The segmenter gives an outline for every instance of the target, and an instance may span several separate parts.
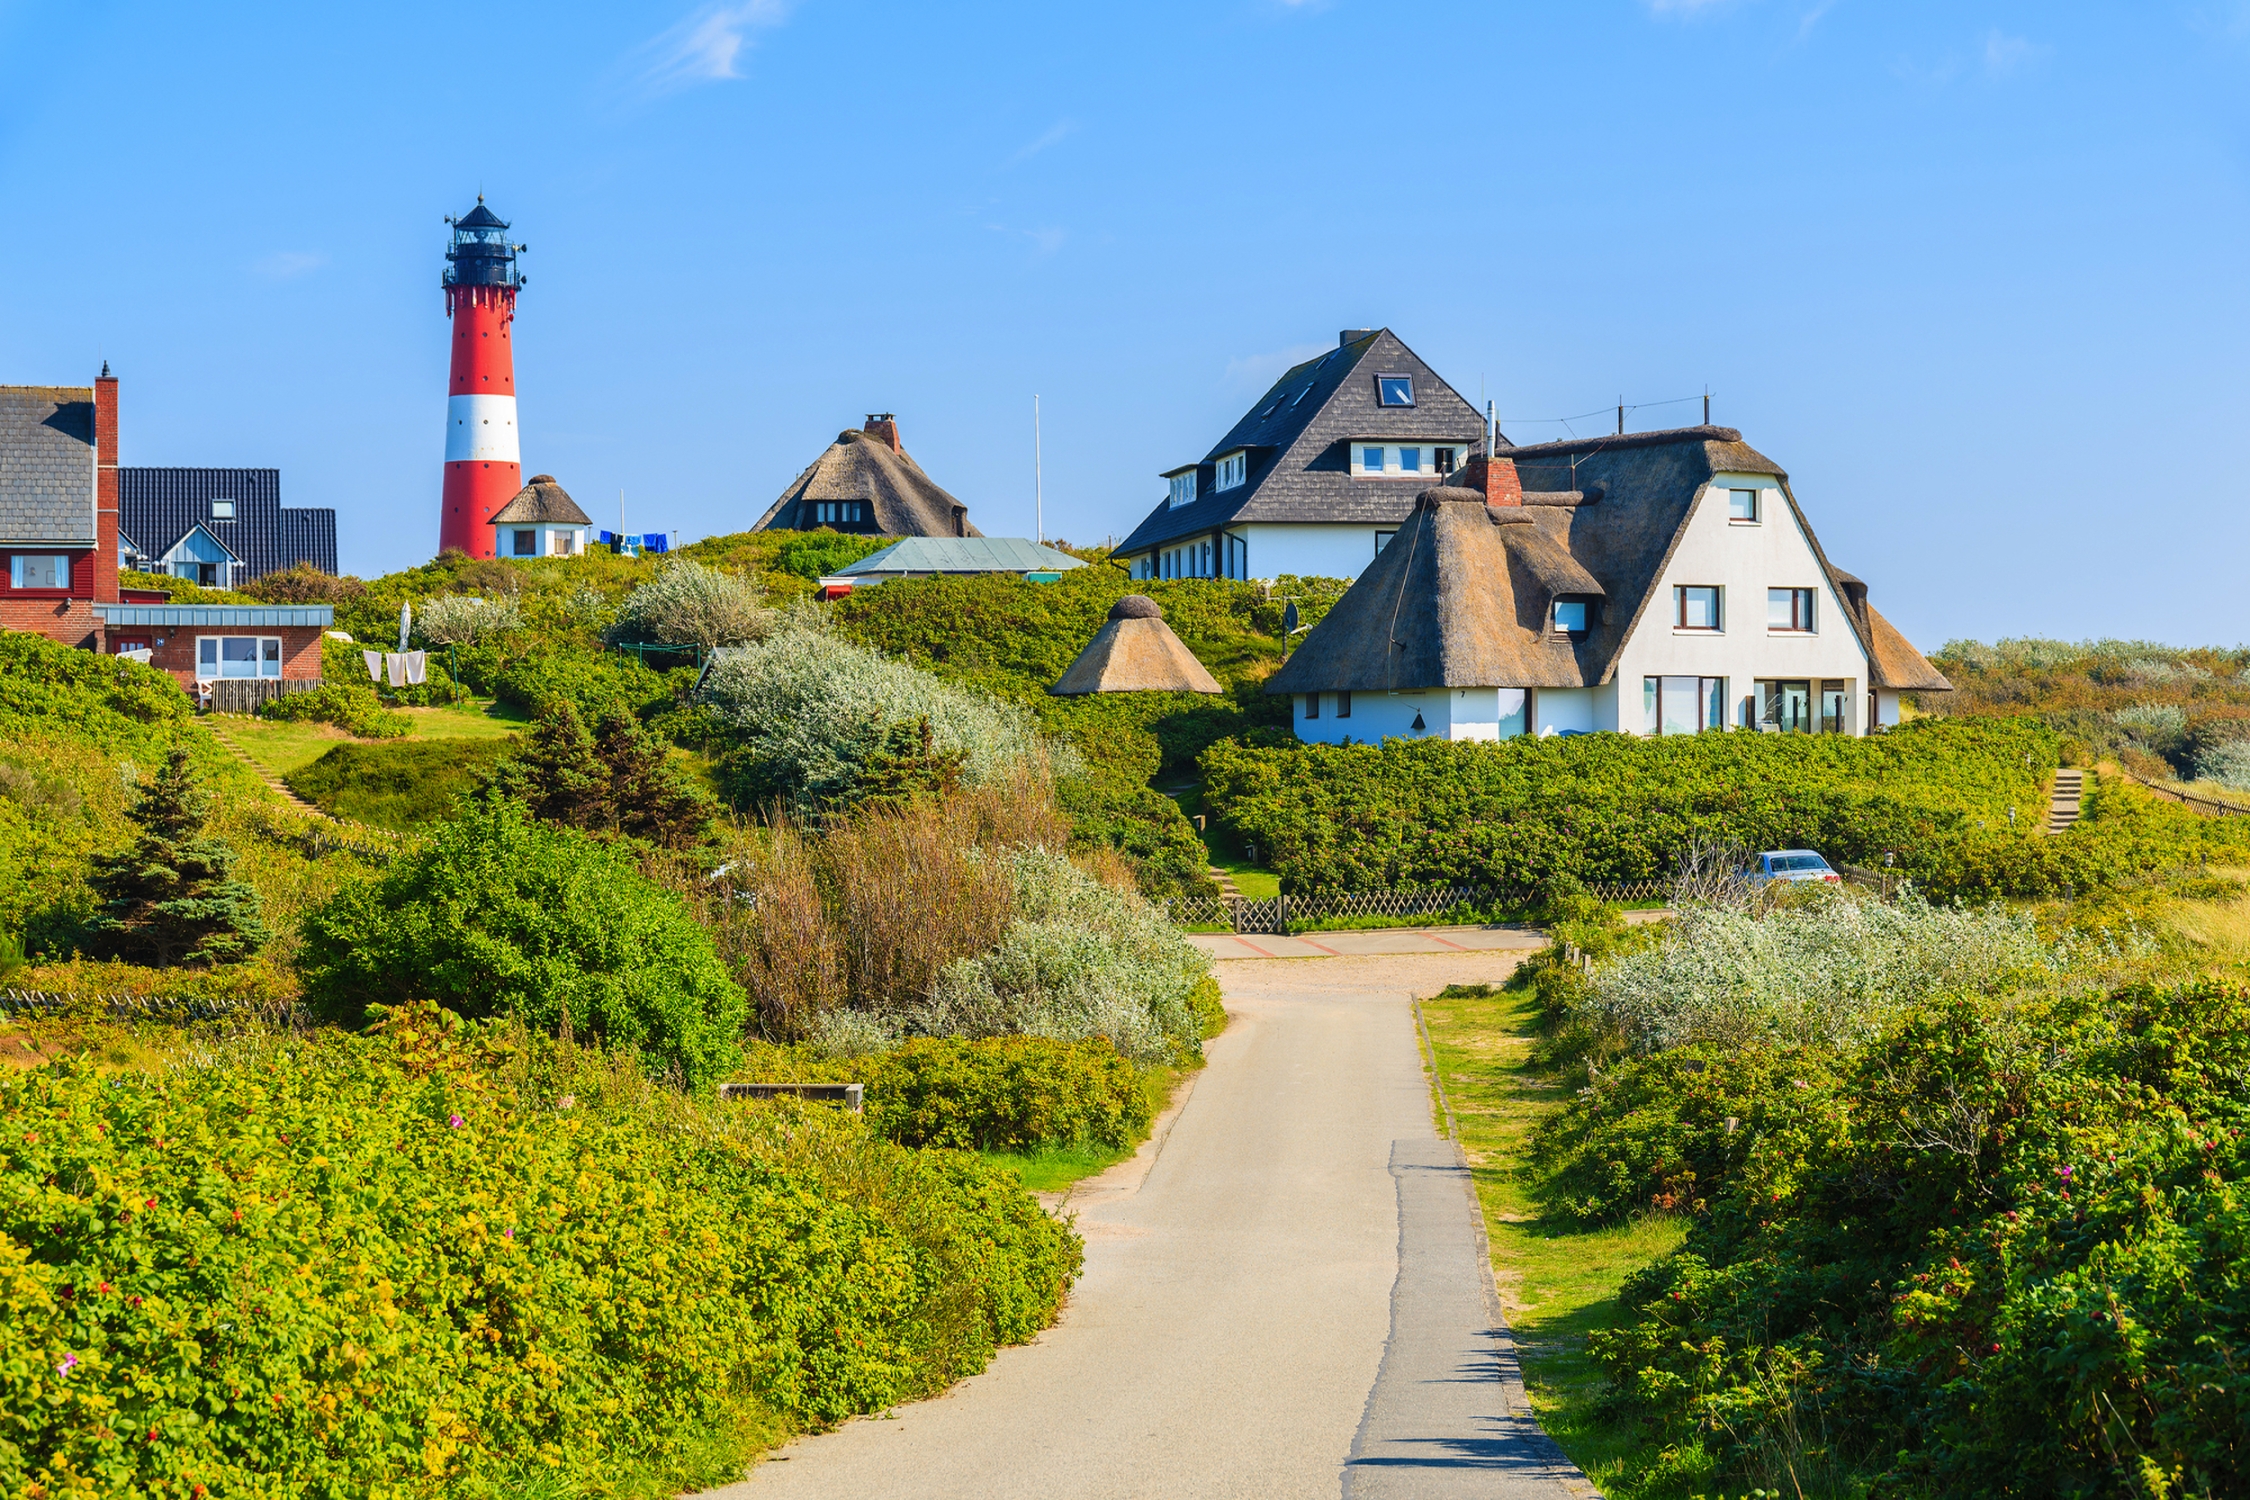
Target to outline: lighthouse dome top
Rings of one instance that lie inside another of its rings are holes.
[[[507,237],[508,225],[487,206],[480,193],[477,203],[468,214],[447,218],[453,230],[447,254],[448,266],[440,279],[445,287],[474,286],[519,287],[525,283],[515,264],[516,254],[528,247],[510,243]]]

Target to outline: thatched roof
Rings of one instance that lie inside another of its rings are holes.
[[[967,522],[967,507],[929,478],[899,444],[895,420],[886,414],[869,416],[865,429],[843,431],[812,465],[798,476],[751,529],[811,529],[822,524],[813,508],[818,501],[866,501],[870,514],[860,525],[838,525],[836,529],[892,536],[976,537],[983,534]]]
[[[535,476],[489,519],[492,525],[532,525],[537,524],[591,526],[591,519],[564,490],[552,475],[542,474]]]
[[[1558,593],[1600,599],[1605,589],[1567,550],[1572,510],[1488,506],[1478,491],[1441,487],[1423,491],[1413,511],[1381,553],[1266,684],[1267,692],[1342,690],[1365,692],[1446,686],[1573,687],[1589,683],[1585,646],[1551,629],[1552,603]]]
[[[1871,655],[1877,686],[1898,690],[1919,691],[1953,691],[1953,685],[1877,611],[1870,605],[1866,611],[1873,647]]]
[[[1065,697],[1103,692],[1154,691],[1221,693],[1221,686],[1163,620],[1160,607],[1150,598],[1136,595],[1121,598],[1112,608],[1105,624],[1049,691]]]

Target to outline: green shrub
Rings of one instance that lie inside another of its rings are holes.
[[[896,543],[896,538],[842,534],[825,529],[790,536],[782,542],[774,559],[775,569],[809,581],[832,575],[847,565]]]
[[[291,790],[333,816],[397,830],[409,830],[450,816],[457,802],[474,788],[480,776],[516,750],[513,738],[493,740],[419,740],[382,744],[340,744],[285,779]]]
[[[682,666],[660,673],[627,654],[550,645],[505,661],[495,661],[482,651],[459,653],[462,677],[527,716],[536,716],[557,701],[569,701],[584,722],[597,723],[613,711],[644,717],[682,700],[697,676],[694,666]],[[473,658],[479,675],[470,677]]]
[[[705,1088],[734,1065],[745,1001],[714,953],[709,937],[671,894],[654,885],[617,853],[575,832],[534,823],[515,803],[501,801],[466,809],[375,880],[350,887],[306,918],[299,964],[308,1002],[333,1016],[355,1021],[368,1006],[426,997],[466,1016],[513,1015],[536,1027],[639,1049],[652,1073],[674,1071],[690,1088]]]
[[[1207,1040],[1217,1036],[1225,1030],[1229,1019],[1224,1007],[1220,987],[1216,979],[1207,976],[1195,985],[1188,998],[1188,1006],[1197,1019],[1200,1037]]]
[[[329,723],[361,739],[382,740],[404,737],[412,732],[412,719],[407,715],[385,709],[372,689],[338,682],[326,682],[319,688],[270,700],[259,707],[258,716],[269,720]]]
[[[2014,1006],[1952,1001],[1911,1015],[1849,1061],[1709,1054],[1702,1074],[1677,1055],[1631,1063],[1557,1125],[1546,1190],[1559,1205],[1614,1216],[1652,1187],[1679,1181],[1703,1201],[1681,1250],[1626,1283],[1624,1325],[1588,1335],[1620,1418],[1645,1422],[1654,1447],[1705,1445],[1729,1475],[1755,1482],[1805,1433],[1889,1493],[2015,1496],[2240,1492],[2250,1480],[2250,1397],[2229,1365],[2250,1341],[2250,1223],[2242,1198],[2250,1173],[2250,991],[2207,983]]]
[[[0,1486],[10,1494],[363,1496],[607,1493],[625,1477],[662,1477],[672,1492],[740,1477],[744,1424],[818,1427],[937,1391],[1051,1321],[1079,1264],[1078,1242],[1002,1172],[961,1153],[913,1153],[875,1140],[835,1112],[789,1105],[695,1107],[556,1044],[449,1030],[428,1010],[398,1015],[382,1036],[294,1039],[158,1078],[66,1063],[0,1078],[0,1286],[6,1296],[8,1357],[0,1362]]]
[[[1043,1144],[1097,1144],[1127,1148],[1147,1133],[1151,1117],[1139,1070],[1104,1041],[1066,1042],[1030,1037],[999,1037],[964,1041],[917,1038],[882,1056],[870,1071],[866,1105],[871,1126],[886,1138],[908,1146],[939,1146],[975,1150],[1025,1150]]]
[[[67,724],[73,734],[104,750],[155,759],[171,741],[173,729],[192,720],[193,706],[168,673],[132,661],[70,648],[28,632],[0,631],[0,734],[36,732]]]

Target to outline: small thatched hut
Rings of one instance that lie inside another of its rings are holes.
[[[1071,696],[1110,692],[1156,691],[1218,694],[1224,689],[1163,620],[1161,607],[1145,596],[1128,595],[1112,606],[1106,622],[1049,692],[1054,695]]]

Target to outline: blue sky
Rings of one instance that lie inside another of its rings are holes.
[[[346,569],[369,574],[422,561],[434,547],[444,408],[443,219],[484,192],[532,248],[517,335],[525,469],[554,472],[600,521],[698,536],[746,527],[840,428],[895,410],[908,448],[989,535],[1032,530],[1031,397],[1042,397],[1048,532],[1082,543],[1125,532],[1161,497],[1160,470],[1201,455],[1280,368],[1353,326],[1388,325],[1521,442],[1602,428],[1621,396],[1637,429],[1694,420],[1693,394],[1785,467],[1831,554],[1912,637],[2117,634],[2191,643],[2243,641],[2250,514],[2246,157],[2250,155],[2250,2],[2045,5],[1838,0],[1619,0],[1563,5],[1221,0],[1108,7],[757,0],[710,6],[0,4],[1,382],[85,381],[105,355],[122,375],[127,463],[279,466],[288,503],[337,507]]]

